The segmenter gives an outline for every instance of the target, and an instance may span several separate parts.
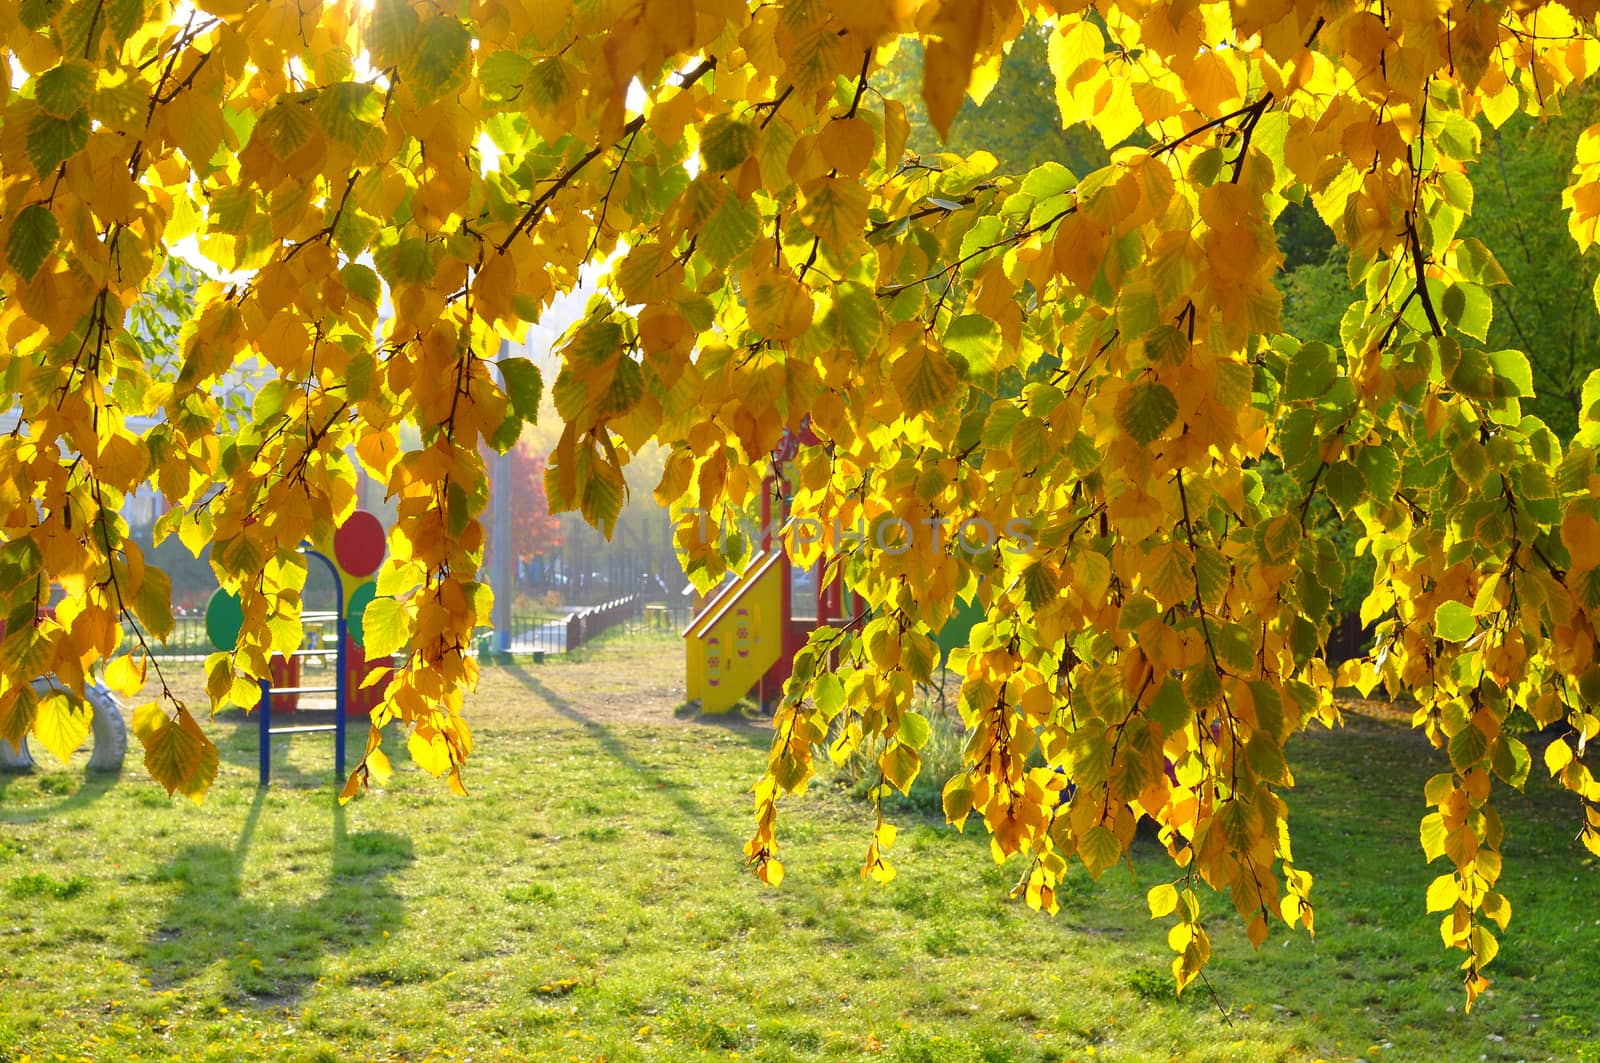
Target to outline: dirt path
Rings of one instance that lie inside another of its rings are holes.
[[[677,639],[621,639],[588,648],[572,659],[552,655],[543,663],[519,660],[509,665],[485,665],[478,691],[467,700],[469,719],[490,725],[508,714],[546,713],[555,711],[557,703],[580,708],[585,718],[601,724],[703,726],[769,728],[765,720],[746,720],[733,712],[722,718],[703,719],[683,708],[686,697],[685,649]]]

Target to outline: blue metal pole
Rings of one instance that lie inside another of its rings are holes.
[[[271,756],[270,743],[271,739],[270,724],[271,698],[271,684],[269,680],[260,680],[261,697],[258,709],[259,743],[259,785],[262,789],[268,786],[270,778]]]
[[[336,719],[335,723],[336,745],[336,773],[341,787],[345,776],[346,754],[346,707],[348,692],[347,653],[348,641],[347,620],[341,599],[339,605],[336,623],[337,642],[336,647]]]

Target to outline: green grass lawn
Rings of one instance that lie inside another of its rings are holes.
[[[255,728],[218,721],[223,767],[204,808],[168,799],[135,762],[114,782],[48,761],[33,775],[0,777],[0,1060],[103,1059],[809,1059],[964,1060],[1365,1058],[1435,1060],[1600,1058],[1592,1042],[1600,993],[1600,874],[1573,844],[1574,810],[1546,789],[1507,799],[1506,890],[1518,908],[1488,996],[1470,1016],[1422,894],[1433,875],[1416,842],[1422,784],[1441,758],[1403,727],[1356,716],[1343,732],[1297,739],[1296,857],[1317,874],[1318,939],[1276,932],[1258,954],[1211,897],[1217,955],[1208,973],[1219,1000],[1199,991],[1173,998],[1163,924],[1147,919],[1143,892],[1170,873],[1153,841],[1097,883],[1077,873],[1054,920],[1005,898],[1018,867],[995,867],[981,832],[965,836],[910,811],[900,817],[899,878],[881,889],[859,879],[870,813],[836,786],[820,785],[787,809],[784,888],[768,890],[741,869],[751,783],[764,761],[766,734],[756,725],[680,721],[682,648],[662,640],[587,652],[580,661],[492,669],[474,703],[478,742],[465,801],[418,773],[398,751],[392,785],[339,810],[331,799],[331,738],[309,735],[278,746],[273,788],[255,789]]]

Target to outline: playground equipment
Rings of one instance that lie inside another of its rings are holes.
[[[390,665],[389,659],[369,661],[364,654],[363,614],[377,591],[372,577],[381,564],[386,549],[381,523],[370,513],[358,510],[334,533],[331,557],[308,543],[300,552],[324,565],[333,579],[335,610],[301,614],[305,635],[300,648],[272,659],[272,679],[261,681],[258,707],[259,749],[259,786],[266,787],[270,782],[272,737],[331,732],[335,735],[335,772],[340,778],[345,774],[347,715],[365,715],[382,697],[384,682],[365,687],[364,680],[373,669]],[[229,652],[235,647],[243,619],[239,598],[220,588],[212,596],[206,611],[206,631],[217,649]],[[296,712],[301,695],[333,694],[334,722],[272,727],[273,712]],[[299,662],[306,658],[334,659],[333,685],[301,686]]]
[[[93,746],[88,765],[89,771],[120,772],[126,756],[128,740],[126,723],[115,699],[105,687],[97,683],[88,683],[85,687],[85,700],[92,710],[91,727]],[[29,771],[35,766],[26,737],[16,747],[0,738],[0,771]],[[33,689],[41,696],[67,689],[52,677],[46,676],[33,680]]]
[[[794,655],[803,647],[811,631],[845,614],[843,591],[838,581],[824,588],[822,578],[823,564],[813,573],[795,573],[781,539],[788,523],[788,492],[782,492],[779,541],[773,542],[771,504],[775,484],[786,475],[801,444],[817,442],[808,427],[798,435],[787,432],[773,456],[773,469],[762,486],[763,543],[744,571],[710,595],[683,632],[687,651],[687,697],[699,700],[702,713],[719,714],[728,711],[753,690],[763,703],[778,693],[790,673]],[[953,650],[968,645],[972,628],[984,619],[984,610],[977,598],[958,599],[952,615],[935,636],[942,667]]]
[[[810,632],[841,613],[841,590],[837,582],[825,588],[820,577],[801,582],[801,594],[795,595],[796,574],[781,541],[773,542],[771,503],[775,483],[792,462],[801,444],[816,442],[807,427],[800,435],[787,432],[774,455],[774,469],[762,487],[762,519],[765,541],[744,571],[709,597],[683,632],[687,650],[687,695],[699,701],[702,714],[721,714],[730,710],[753,689],[763,702],[777,694],[790,673],[794,654],[805,644]],[[779,525],[788,519],[788,492],[784,493]]]

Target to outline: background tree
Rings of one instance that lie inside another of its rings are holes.
[[[559,518],[550,512],[544,489],[545,457],[537,451],[531,441],[524,440],[515,445],[507,454],[507,476],[505,485],[496,484],[495,473],[499,463],[490,463],[490,491],[505,490],[509,492],[511,501],[512,542],[519,562],[551,553],[561,545],[561,524]]]
[[[1108,153],[1102,141],[1084,125],[1062,126],[1047,54],[1050,31],[1036,21],[1028,22],[999,61],[993,84],[980,101],[970,95],[962,101],[945,138],[934,128],[921,95],[925,50],[916,38],[903,39],[890,63],[874,81],[877,91],[903,105],[910,130],[906,147],[917,154],[953,153],[964,157],[980,150],[994,155],[1001,173],[1020,174],[1051,161],[1082,175],[1106,163]]]

